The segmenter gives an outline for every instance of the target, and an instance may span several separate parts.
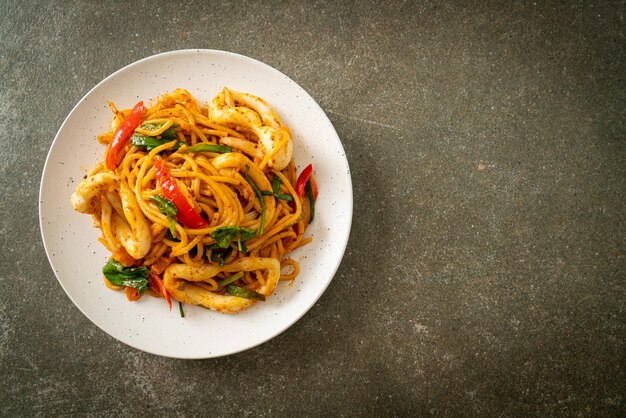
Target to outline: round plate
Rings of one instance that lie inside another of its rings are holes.
[[[214,50],[180,50],[148,57],[125,67],[106,78],[82,98],[64,121],[50,149],[41,180],[39,211],[42,236],[49,261],[62,287],[78,308],[96,325],[113,337],[129,345],[154,354],[178,358],[207,358],[232,354],[260,344],[281,333],[308,311],[328,286],[340,264],[349,236],[352,214],[352,188],[348,163],[341,143],[329,119],[309,94],[290,78],[268,65],[242,55]],[[145,297],[134,303],[127,302],[123,292],[113,292],[103,285],[101,269],[111,254],[97,241],[100,231],[93,227],[91,216],[74,212],[68,200],[83,177],[103,156],[105,147],[96,141],[95,135],[107,131],[112,115],[105,101],[110,100],[120,108],[132,107],[138,100],[149,101],[178,87],[186,89],[201,103],[209,102],[224,86],[256,95],[266,100],[293,132],[294,158],[299,169],[312,162],[319,191],[315,220],[306,232],[314,241],[291,254],[300,264],[301,272],[293,283],[280,283],[276,291],[269,299],[237,314],[223,314],[185,304],[185,317],[181,319],[176,302],[171,312],[162,299]]]

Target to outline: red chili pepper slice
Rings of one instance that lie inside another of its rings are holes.
[[[108,149],[106,157],[106,165],[110,170],[114,171],[118,164],[120,153],[128,141],[134,131],[141,123],[141,117],[144,110],[143,101],[139,101],[133,108],[130,114],[118,125]]]
[[[161,294],[165,299],[169,306],[169,310],[172,311],[172,303],[168,292],[164,285],[162,279],[150,268],[148,278],[150,288],[157,293]]]
[[[310,180],[311,187],[314,199],[314,201],[316,201],[318,196],[318,189],[315,181],[312,175],[309,180]]]
[[[193,208],[167,171],[161,158],[157,156],[154,160],[154,165],[156,173],[163,195],[174,203],[178,211],[176,217],[179,222],[184,226],[195,229],[204,228],[208,226],[206,222]]]
[[[310,209],[312,215],[314,212],[314,203],[317,199],[318,195],[318,190],[317,185],[312,175],[312,163],[306,166],[298,177],[296,183],[295,191],[300,198],[302,198],[304,193],[307,189],[307,184],[309,184],[313,198],[313,202],[309,202]],[[299,233],[298,223],[294,227],[295,232]],[[295,209],[295,204],[293,204],[292,208]]]
[[[312,172],[312,164],[308,164],[303,170],[297,179],[295,189],[296,192],[299,197],[303,197],[302,196],[304,192],[304,189],[307,182],[311,176]]]

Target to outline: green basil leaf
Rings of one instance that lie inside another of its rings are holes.
[[[212,249],[213,245],[208,247],[211,248],[211,252],[210,261],[213,262],[218,263],[219,266],[224,266],[226,261],[233,250],[234,249],[230,246],[224,249],[216,245]]]
[[[162,214],[172,217],[176,216],[178,211],[177,208],[172,201],[166,198],[159,196],[151,196],[150,198],[157,206]]]
[[[272,190],[274,194],[277,194],[279,191],[280,186],[281,182],[278,176],[274,176],[273,180],[272,181]]]
[[[171,241],[176,242],[180,242],[180,239],[179,239],[173,234],[171,230],[167,230],[169,231],[167,232],[165,238]]]
[[[167,231],[171,234],[169,235],[176,236],[175,225],[175,223],[174,218],[170,217],[168,217],[169,223],[169,231]]]
[[[158,129],[163,126],[164,123],[158,123],[144,122],[146,123],[141,124],[141,128],[145,130],[152,131]]]
[[[254,300],[265,301],[265,296],[259,293],[237,286],[231,284],[227,286],[227,293],[231,295]]]
[[[155,148],[162,145],[170,142],[176,138],[164,139],[160,139],[156,137],[152,137],[143,135],[138,133],[134,133],[131,137],[131,144],[141,149],[144,149],[148,152],[152,151]],[[187,145],[187,143],[183,141],[177,141],[174,145],[169,151],[175,151],[179,149],[182,145]]]
[[[114,285],[131,287],[137,289],[139,293],[142,293],[148,289],[148,271],[146,267],[131,267],[127,268],[117,261],[111,258],[103,268],[102,271],[105,277]]]
[[[232,283],[243,277],[244,272],[239,272],[229,277],[222,280],[223,281],[218,282],[218,287],[223,287]]]
[[[175,129],[178,125],[174,124],[156,137],[162,139],[166,140],[168,142],[176,138]],[[149,122],[141,124],[141,128],[145,130],[152,131],[156,130],[162,127],[165,123],[152,123]]]
[[[169,231],[172,237],[176,237],[175,230],[175,217],[178,211],[177,208],[172,201],[166,198],[159,196],[151,196],[150,198],[157,206],[162,214],[166,215],[169,221]]]
[[[293,199],[291,195],[287,195],[278,193],[275,193],[274,196],[278,199],[288,201],[292,201]]]
[[[278,193],[276,193],[269,191],[261,191],[261,194],[265,196],[273,196],[277,199],[288,201],[292,201],[293,200],[291,195],[287,195]]]
[[[227,153],[232,151],[231,147],[213,144],[207,144],[203,143],[201,144],[197,144],[185,149],[182,153],[195,152],[206,152],[223,153]]]
[[[169,140],[173,140],[177,138],[176,134],[175,133],[175,129],[176,125],[174,124],[169,128],[159,135],[162,138],[160,139]]]
[[[225,248],[229,247],[232,241],[244,241],[252,238],[256,235],[256,231],[252,229],[235,226],[227,226],[225,227],[221,227],[216,229],[210,233],[211,238],[213,238],[219,246],[221,248]]]

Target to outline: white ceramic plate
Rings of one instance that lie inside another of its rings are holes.
[[[127,344],[150,353],[177,358],[207,358],[232,354],[263,343],[285,330],[309,310],[328,286],[340,263],[348,240],[352,214],[352,188],[348,163],[341,143],[329,119],[310,95],[286,75],[263,63],[237,54],[212,50],[180,50],[148,57],[123,68],[101,82],[82,98],[64,121],[50,149],[44,169],[40,189],[40,223],[44,245],[51,265],[61,285],[75,305],[95,324],[110,335]],[[110,255],[97,240],[100,231],[93,227],[91,216],[73,212],[69,199],[79,181],[103,157],[104,147],[96,142],[95,135],[107,130],[112,115],[105,102],[110,99],[120,108],[130,107],[140,100],[148,101],[177,87],[185,88],[202,103],[209,101],[223,86],[257,95],[270,103],[293,133],[294,157],[299,170],[312,161],[319,190],[315,220],[307,231],[315,240],[292,255],[300,262],[301,271],[293,285],[282,283],[268,301],[236,314],[226,315],[185,304],[185,318],[180,317],[176,302],[171,313],[162,299],[145,297],[134,303],[129,303],[122,292],[111,291],[103,285],[101,269]]]

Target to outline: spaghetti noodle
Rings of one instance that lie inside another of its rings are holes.
[[[78,186],[70,201],[76,211],[92,215],[95,225],[103,233],[99,240],[113,255],[103,269],[105,285],[114,290],[124,290],[129,300],[135,300],[145,293],[164,297],[171,306],[170,296],[179,301],[226,313],[242,310],[272,295],[279,280],[293,280],[300,270],[297,261],[288,257],[290,252],[310,241],[304,234],[312,218],[317,190],[309,165],[298,179],[292,155],[292,140],[290,130],[264,100],[253,95],[224,88],[210,103],[201,107],[188,91],[179,88],[160,97],[147,109],[140,101],[133,109],[119,110],[109,102],[114,115],[110,131],[97,137],[99,142],[107,145],[105,157]]]

